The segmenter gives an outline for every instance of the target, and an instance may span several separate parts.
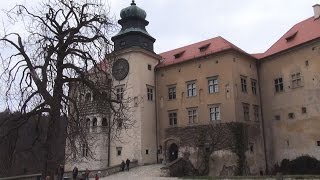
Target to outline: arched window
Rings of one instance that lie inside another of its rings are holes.
[[[88,117],[86,120],[86,128],[89,128],[90,126],[90,119]]]
[[[85,101],[87,102],[91,101],[91,93],[87,93],[85,96]]]
[[[87,157],[88,155],[88,145],[86,144],[82,144],[82,153],[83,157]]]
[[[93,118],[93,122],[92,125],[93,127],[97,127],[97,118]]]
[[[93,132],[96,132],[97,128],[97,118],[93,118],[92,127]]]

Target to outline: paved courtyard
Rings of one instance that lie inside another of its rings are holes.
[[[150,165],[137,167],[132,169],[129,170],[131,171],[126,171],[117,173],[103,178],[100,178],[100,180],[154,180],[173,180],[178,178],[160,177],[161,172],[160,169],[163,165],[156,164],[154,165]]]

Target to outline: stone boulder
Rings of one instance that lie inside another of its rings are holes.
[[[237,169],[238,156],[234,153],[228,150],[219,150],[221,151],[216,151],[211,154],[209,164],[209,176],[232,176],[236,175]]]

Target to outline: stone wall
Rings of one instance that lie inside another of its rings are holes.
[[[111,166],[109,167],[104,169],[98,170],[90,170],[89,168],[90,173],[89,176],[90,178],[94,178],[97,173],[99,176],[100,177],[106,177],[106,176],[120,172],[121,172],[121,164],[117,164],[119,165]],[[139,161],[135,160],[131,162],[130,163],[130,168],[133,168],[138,166],[138,162]],[[65,172],[64,177],[72,177],[72,171],[67,171],[69,172]],[[79,177],[80,177],[86,172],[84,171],[79,171],[78,176]]]
[[[40,180],[41,178],[41,174],[32,174],[28,175],[14,176],[10,177],[0,178],[0,180]]]

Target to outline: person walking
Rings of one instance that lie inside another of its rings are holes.
[[[76,180],[78,175],[78,168],[75,166],[72,172],[73,178],[73,180]]]
[[[99,180],[99,177],[97,173],[95,176],[95,180]]]
[[[88,169],[86,169],[85,174],[85,180],[89,180],[89,176],[90,172]]]
[[[59,180],[63,180],[64,170],[64,165],[62,164],[60,164],[58,171]]]
[[[125,164],[124,160],[122,160],[121,165],[121,171],[124,171],[125,167],[126,164]]]
[[[126,163],[127,171],[129,171],[130,161],[127,157]]]

